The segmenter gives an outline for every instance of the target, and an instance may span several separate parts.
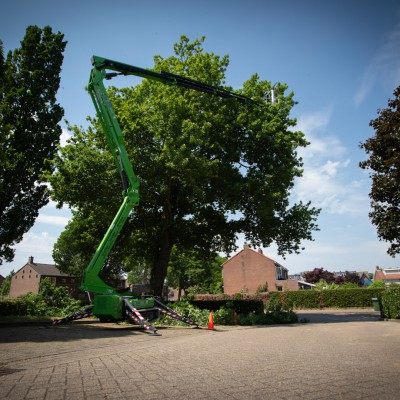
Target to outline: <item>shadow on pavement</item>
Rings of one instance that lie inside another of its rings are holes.
[[[35,325],[31,326],[15,326],[0,329],[0,343],[7,343],[30,342],[38,343],[51,342],[70,342],[85,339],[115,339],[128,338],[134,336],[150,336],[145,331],[136,326],[132,325],[102,324],[91,323],[87,324],[70,324],[48,327]],[[161,333],[164,328],[160,327],[158,329]]]
[[[312,323],[334,323],[357,322],[366,322],[377,321],[381,320],[380,313],[379,311],[353,311],[331,310],[320,310],[316,311],[304,310],[296,310],[299,320],[305,319]]]

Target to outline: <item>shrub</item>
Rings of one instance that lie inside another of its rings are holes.
[[[203,326],[207,325],[209,317],[210,311],[206,309],[201,309],[193,305],[187,301],[182,301],[169,304],[173,309],[184,317],[194,322],[199,325]],[[186,324],[165,315],[160,318],[157,324],[178,326],[186,326]]]
[[[4,299],[0,300],[0,315],[3,316],[11,316],[9,315],[19,316],[26,315],[27,313],[27,306],[25,302],[21,299]]]
[[[293,323],[298,322],[297,315],[292,311],[282,311],[278,303],[277,308],[270,312],[264,312],[261,308],[258,312],[254,311],[243,313],[237,313],[237,321],[238,325],[266,325],[284,323]],[[205,309],[201,309],[186,301],[182,302],[177,302],[172,305],[170,304],[173,309],[183,316],[191,320],[201,326],[207,326],[211,310]],[[234,325],[234,301],[230,301],[226,305],[217,310],[213,311],[214,323],[217,325]],[[186,324],[168,317],[164,315],[157,324],[168,325],[178,325],[185,326]]]
[[[2,300],[0,303],[0,315],[6,316],[20,316],[24,315],[35,316],[67,316],[81,309],[81,305],[79,301],[71,298],[67,288],[56,286],[47,278],[41,282],[41,290],[39,294],[29,293],[20,298],[16,299]]]
[[[383,292],[380,298],[381,304],[381,311],[382,317],[394,319],[400,319],[400,286],[395,286],[397,287],[392,287],[388,289]]]
[[[371,289],[385,289],[385,283],[383,279],[379,280],[376,280],[369,285],[368,288]]]

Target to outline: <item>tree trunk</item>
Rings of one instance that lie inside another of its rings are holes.
[[[171,228],[168,228],[162,232],[161,237],[161,241],[158,252],[156,255],[152,271],[151,276],[150,284],[155,296],[162,296],[164,281],[167,274],[167,269],[170,258],[171,251],[174,244],[173,234],[172,233]]]
[[[171,174],[167,174],[167,191],[163,215],[163,225],[161,229],[159,246],[158,247],[158,251],[155,255],[154,265],[152,270],[150,283],[155,296],[162,296],[163,292],[163,288],[172,249],[175,243],[175,235],[173,231],[175,203],[177,192],[177,186],[175,181],[171,178]]]

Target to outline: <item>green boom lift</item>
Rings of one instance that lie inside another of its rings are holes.
[[[93,257],[85,272],[81,289],[95,294],[92,306],[70,316],[53,322],[54,325],[93,315],[97,316],[102,321],[117,321],[126,319],[157,336],[156,329],[149,323],[159,318],[161,312],[162,313],[191,325],[198,326],[159,301],[156,297],[143,295],[140,291],[135,292],[131,289],[118,290],[110,286],[101,279],[99,274],[112,248],[132,209],[139,204],[139,181],[128,158],[121,129],[107,94],[103,81],[121,75],[133,75],[152,80],[168,85],[182,87],[225,98],[233,98],[242,103],[251,104],[256,103],[249,98],[222,88],[163,71],[159,73],[93,55],[91,72],[88,88],[110,149],[121,176],[123,189],[122,193],[123,199],[122,204]]]

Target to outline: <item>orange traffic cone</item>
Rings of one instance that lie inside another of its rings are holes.
[[[206,329],[210,330],[214,330],[214,325],[213,314],[211,311],[210,314],[208,324],[208,328]]]

